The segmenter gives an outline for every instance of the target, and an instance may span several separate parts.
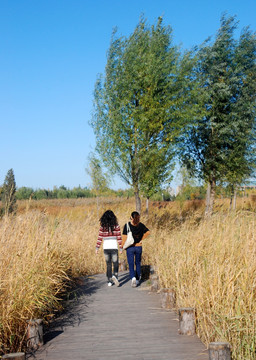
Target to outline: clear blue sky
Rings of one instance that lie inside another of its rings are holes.
[[[216,33],[222,13],[226,11],[230,15],[236,15],[239,22],[239,31],[248,24],[255,32],[256,24],[256,0],[183,0],[177,1],[163,0],[0,0],[0,128],[1,132],[0,143],[0,185],[4,182],[5,175],[9,169],[13,168],[17,186],[25,186],[51,189],[55,186],[65,185],[70,188],[80,185],[84,187],[91,183],[86,171],[88,153],[94,150],[95,142],[94,134],[88,123],[91,118],[94,84],[98,73],[104,73],[106,62],[106,53],[109,47],[112,30],[117,25],[119,34],[128,36],[134,30],[142,12],[151,24],[156,22],[158,16],[163,16],[165,25],[171,25],[173,29],[173,40],[175,44],[182,44],[183,48],[189,48],[202,43],[207,37]],[[121,181],[117,180],[113,188],[125,187]]]

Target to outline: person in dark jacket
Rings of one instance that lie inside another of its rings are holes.
[[[149,229],[142,223],[140,221],[140,214],[136,211],[131,213],[130,223],[128,222],[129,227],[132,233],[134,240],[134,244],[126,249],[127,259],[131,281],[131,286],[134,287],[138,286],[141,280],[141,269],[142,247],[142,242],[150,233]],[[127,228],[127,224],[125,224],[123,230],[122,243],[122,247],[127,239]],[[135,264],[135,269],[134,267]]]

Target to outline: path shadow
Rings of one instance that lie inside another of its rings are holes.
[[[43,337],[44,341],[44,345],[45,344],[52,340],[56,337],[63,333],[65,331],[62,331],[58,330],[60,331],[52,330],[54,331],[49,331],[45,333]]]
[[[141,280],[138,286],[139,286],[145,282],[149,280],[150,276],[150,265],[142,265],[141,268]],[[129,271],[124,274],[120,274],[119,272],[119,279],[120,287],[122,286],[131,280],[129,275]]]
[[[80,324],[81,322],[86,321],[87,312],[88,304],[92,301],[91,296],[106,282],[104,277],[97,275],[92,276],[82,277],[75,280],[73,286],[69,288],[62,303],[63,307],[61,311],[57,312],[55,316],[48,324],[44,324],[44,335],[43,333],[44,345],[42,350],[48,347],[48,345],[53,339],[57,337],[63,333],[66,327],[73,327]],[[35,354],[40,353],[40,349],[36,351],[28,351],[26,357],[27,359],[36,358]]]
[[[130,278],[129,273],[124,273],[126,274],[119,275],[119,281],[120,285],[119,286],[121,287],[125,284],[130,281]]]
[[[93,295],[101,288],[106,286],[106,274],[99,274],[97,275],[93,275],[76,279],[73,287],[69,289],[63,302],[63,310],[57,313],[53,319],[49,323],[44,325],[44,346],[36,351],[27,352],[26,358],[29,359],[37,358],[38,354],[40,357],[40,351],[44,351],[51,343],[51,341],[61,335],[67,327],[71,327],[78,326],[88,318],[88,312],[87,310],[90,304],[93,300]],[[119,272],[119,279],[120,287],[124,286],[126,283],[130,281],[129,271],[122,272]],[[145,281],[147,276],[143,270],[144,275],[142,279],[141,283]]]

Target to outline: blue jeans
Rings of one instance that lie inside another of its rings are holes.
[[[136,277],[137,280],[139,280],[141,276],[141,266],[142,250],[142,246],[134,246],[127,248],[126,252],[127,256],[127,259],[129,267],[130,278]],[[136,269],[135,271],[134,267],[134,263],[135,263]]]
[[[112,263],[113,265],[114,274],[117,278],[118,276],[118,269],[119,265],[118,260],[118,250],[114,249],[105,249],[104,252],[104,256],[106,261],[107,269],[106,275],[109,281],[111,280],[112,276]]]

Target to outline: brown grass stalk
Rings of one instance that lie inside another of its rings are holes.
[[[146,223],[151,230],[151,237],[147,238],[144,245],[143,261],[157,266],[162,287],[172,287],[176,289],[178,306],[196,307],[197,313],[197,329],[199,337],[207,344],[212,341],[225,340],[231,342],[234,359],[249,359],[255,359],[256,273],[255,216],[255,203],[249,199],[238,199],[238,211],[229,212],[229,200],[217,200],[213,217],[207,220],[203,219],[204,201],[174,202],[151,202],[149,219],[142,212],[142,222]],[[122,228],[134,209],[134,199],[101,198],[97,209],[95,199],[26,201],[18,202],[18,212],[17,216],[0,219],[0,244],[1,248],[0,289],[0,345],[3,353],[24,350],[26,343],[26,321],[31,318],[43,318],[48,322],[61,307],[61,300],[70,280],[82,275],[105,272],[104,256],[95,256],[95,248],[99,224],[98,218],[106,209],[112,209],[116,214]]]
[[[171,232],[169,230],[155,231],[145,247],[150,259],[156,264],[160,277],[162,287],[172,287],[177,291],[178,307],[195,307],[197,312],[197,329],[199,337],[207,344],[212,341],[229,341],[232,345],[233,359],[255,359],[256,348],[255,344],[256,298],[256,232],[255,213],[238,212],[233,214],[216,214],[209,220],[202,220],[198,226],[191,218]]]

